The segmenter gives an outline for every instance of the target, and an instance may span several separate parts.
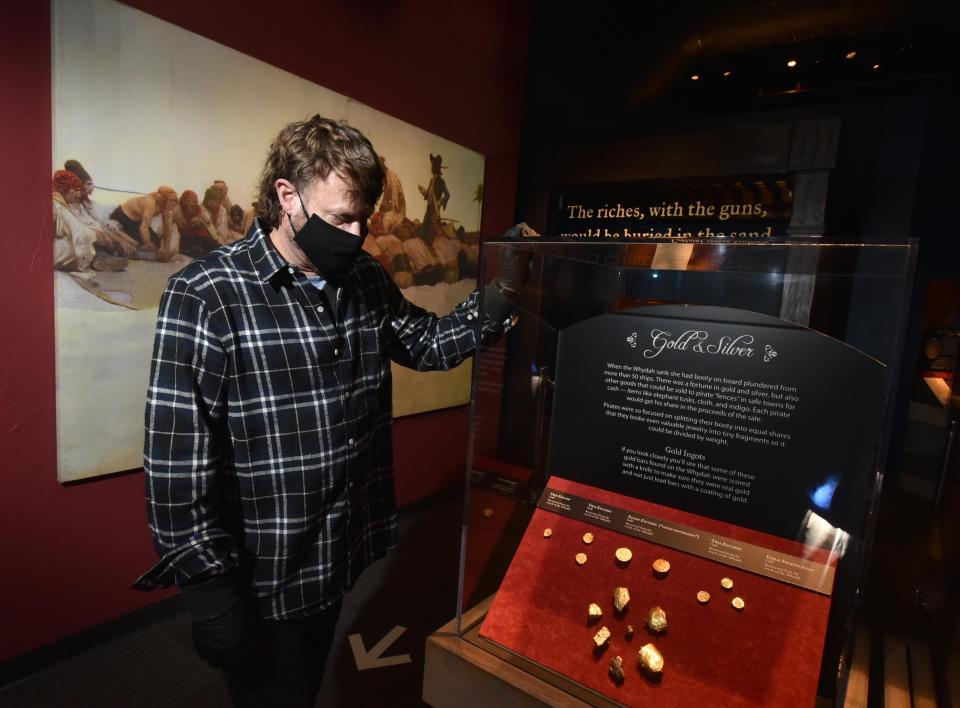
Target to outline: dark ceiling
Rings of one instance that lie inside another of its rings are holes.
[[[528,139],[562,139],[568,131],[620,132],[647,123],[853,99],[884,94],[922,92],[957,94],[958,2],[908,2],[904,0],[880,0],[873,2],[678,0],[674,2],[611,2],[604,0],[575,3],[534,1],[530,44],[526,114]]]

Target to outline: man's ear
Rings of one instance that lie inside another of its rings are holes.
[[[274,186],[276,190],[281,208],[284,214],[290,215],[296,211],[300,211],[301,207],[296,186],[287,179],[281,178],[275,181]]]

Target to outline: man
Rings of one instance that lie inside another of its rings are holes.
[[[428,243],[432,243],[434,237],[441,227],[442,220],[441,213],[446,208],[450,195],[448,188],[442,176],[442,155],[429,155],[431,166],[431,180],[426,188],[418,184],[418,189],[427,203],[421,229],[421,234]]]
[[[402,184],[398,175],[387,166],[386,158],[381,155],[379,157],[384,174],[384,188],[382,197],[377,211],[381,216],[382,232],[388,234],[406,217],[406,204]]]
[[[214,185],[206,189],[201,210],[203,222],[211,238],[218,244],[222,245],[230,242],[229,231],[229,221],[228,210],[223,205],[225,192],[223,188]]]
[[[212,186],[220,191],[222,196],[221,201],[222,206],[226,209],[229,210],[233,205],[228,195],[229,190],[228,186],[224,180],[213,180]]]
[[[178,204],[178,195],[172,187],[161,186],[155,192],[126,200],[111,213],[110,218],[117,222],[125,233],[137,241],[140,253],[156,252],[156,260],[169,261],[176,253],[172,246],[174,237],[172,216]],[[161,233],[154,231],[151,227],[151,223],[158,214],[161,218]]]
[[[58,270],[76,273],[85,278],[93,277],[91,265],[96,255],[95,246],[97,237],[95,231],[77,219],[70,207],[81,200],[82,183],[76,175],[66,170],[57,170],[53,176],[52,190],[54,231],[54,267]]]
[[[97,236],[96,246],[100,255],[93,268],[98,269],[98,265],[109,262],[112,264],[109,270],[121,270],[126,267],[126,259],[136,254],[136,242],[124,233],[111,222],[103,222],[96,216],[91,198],[95,188],[92,177],[77,160],[69,159],[64,163],[64,169],[78,177],[82,184],[81,196],[79,200],[69,205],[71,211],[77,219],[96,232]]]
[[[171,240],[171,249],[192,258],[200,258],[217,248],[220,244],[212,238],[204,223],[198,196],[195,191],[186,188],[180,195],[178,205],[172,215],[172,221],[178,235]]]
[[[229,208],[228,215],[228,237],[227,244],[239,240],[244,236],[245,232],[243,228],[244,220],[244,209],[238,204],[234,204]]]
[[[172,277],[161,300],[146,410],[145,465],[149,520],[160,562],[136,583],[142,590],[178,584],[194,619],[194,642],[201,657],[224,669],[228,688],[236,705],[311,706],[315,700],[343,597],[365,567],[397,546],[397,527],[392,472],[390,359],[419,370],[449,369],[473,353],[479,336],[492,341],[505,327],[515,269],[483,295],[499,314],[479,323],[478,292],[441,318],[407,302],[376,260],[361,250],[366,224],[383,188],[383,171],[369,142],[356,129],[316,116],[287,126],[272,143],[260,180],[257,219],[243,240],[222,247]]]

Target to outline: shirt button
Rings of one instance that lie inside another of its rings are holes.
[[[473,316],[472,314],[468,314],[466,317],[466,318],[468,321],[473,320]]]
[[[350,398],[351,394],[351,392],[349,391],[345,391],[344,393],[344,397],[346,398]]]
[[[339,354],[339,349],[337,348],[336,347],[333,351],[334,356],[338,356]]]
[[[348,444],[352,446],[356,443],[355,442],[354,438],[349,438],[348,443]]]
[[[354,486],[354,482],[350,481],[348,484],[348,487],[352,489]]]
[[[292,275],[293,275],[296,273],[296,269],[293,267],[291,266],[287,268],[288,273]]]
[[[323,305],[319,305],[317,308],[317,309],[319,313],[323,313],[325,310],[324,306]]]

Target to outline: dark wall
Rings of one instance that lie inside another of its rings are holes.
[[[4,275],[0,282],[0,523],[2,534],[0,600],[0,662],[163,598],[163,593],[144,594],[128,589],[131,581],[155,560],[146,528],[142,473],[135,472],[63,487],[56,482],[56,418],[50,187],[51,173],[51,36],[49,3],[37,1],[5,10],[0,55],[2,190],[6,197],[3,223]],[[513,222],[528,17],[528,4],[496,1],[462,6],[433,0],[423,2],[305,3],[282,5],[240,0],[230,4],[140,0],[128,3],[480,152],[486,156],[484,233],[499,233]],[[396,420],[397,500],[402,504],[462,483],[466,457],[467,409],[463,407]]]

